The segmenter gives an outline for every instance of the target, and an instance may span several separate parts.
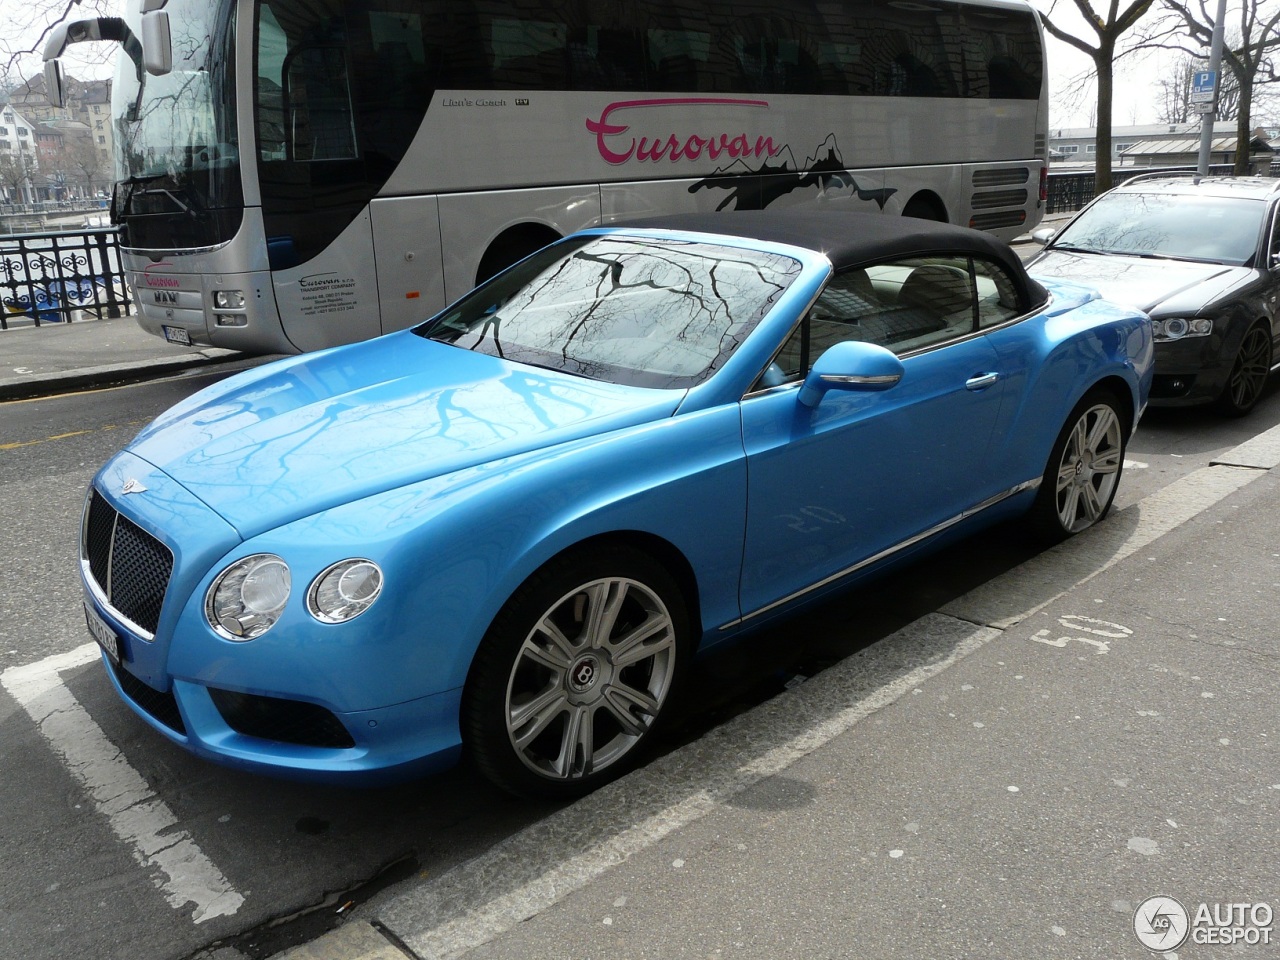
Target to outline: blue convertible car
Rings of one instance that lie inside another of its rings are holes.
[[[693,656],[977,524],[1023,512],[1050,537],[1067,537],[1104,517],[1120,479],[1126,443],[1146,404],[1154,356],[1149,319],[1074,285],[1038,285],[1006,246],[981,233],[904,218],[771,213],[679,217],[578,232],[530,257],[415,329],[267,365],[207,388],[159,417],[94,477],[84,510],[81,565],[88,621],[116,689],[153,728],[201,756],[246,769],[333,780],[401,777],[441,767],[465,752],[495,782],[515,792],[571,796],[625,771],[665,716]]]

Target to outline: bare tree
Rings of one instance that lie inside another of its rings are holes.
[[[1255,99],[1260,96],[1259,86],[1280,82],[1280,65],[1275,61],[1280,49],[1280,5],[1273,0],[1242,0],[1234,23],[1229,21],[1223,25],[1230,40],[1224,44],[1222,62],[1225,69],[1219,83],[1221,92],[1230,89],[1226,78],[1229,71],[1236,101],[1232,114],[1236,122],[1237,144],[1235,170],[1240,175],[1249,169],[1249,144],[1252,138],[1252,115]],[[1143,42],[1143,47],[1161,47],[1180,51],[1203,61],[1207,56],[1212,38],[1217,3],[1210,0],[1163,0],[1166,16],[1158,20]],[[1217,117],[1231,119],[1220,106]]]
[[[35,165],[31,158],[22,153],[2,153],[0,157],[0,186],[4,187],[10,202],[19,203],[29,200],[30,179],[35,171]]]
[[[1066,26],[1071,14],[1059,11],[1059,0],[1049,0],[1049,9],[1042,12],[1045,27],[1052,35],[1088,55],[1093,62],[1097,81],[1096,154],[1095,182],[1098,191],[1109,189],[1112,183],[1112,126],[1115,60],[1125,52],[1118,49],[1120,38],[1134,27],[1151,8],[1154,0],[1131,0],[1122,8],[1121,0],[1108,0],[1102,14],[1096,11],[1091,0],[1072,0],[1069,5],[1064,1],[1060,4],[1068,11],[1074,11],[1097,39],[1094,45],[1071,32]]]
[[[1194,74],[1208,69],[1206,60],[1183,53],[1166,72],[1166,76],[1158,81],[1162,92],[1158,116],[1160,122],[1172,124],[1185,124],[1198,121],[1199,114],[1193,111],[1191,98]],[[1237,120],[1240,104],[1240,87],[1233,73],[1227,73],[1220,79],[1215,120]]]
[[[0,89],[10,89],[21,82],[21,78],[31,76],[39,71],[45,42],[54,27],[63,22],[118,14],[118,4],[110,0],[25,0],[22,4],[8,4],[5,11],[5,28],[0,40]],[[74,61],[83,64],[105,64],[114,56],[116,45],[108,43],[81,44],[74,48]]]

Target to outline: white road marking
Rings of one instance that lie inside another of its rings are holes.
[[[98,811],[106,817],[116,836],[131,846],[136,861],[153,872],[152,881],[176,910],[194,904],[193,921],[197,923],[235,913],[245,900],[198,847],[187,832],[177,827],[177,818],[107,738],[61,680],[61,672],[98,660],[100,648],[92,643],[33,664],[10,668],[0,674],[0,683],[34,721],[43,737],[84,788]]]

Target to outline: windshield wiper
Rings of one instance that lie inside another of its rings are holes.
[[[1049,249],[1062,252],[1066,252],[1096,254],[1105,252],[1098,249],[1069,244],[1059,244],[1055,243],[1049,247]]]
[[[138,186],[161,179],[165,174],[158,174],[145,176],[131,176],[117,183],[114,188],[111,209],[112,222],[118,224],[129,214],[132,200]],[[117,201],[117,196],[120,192],[123,187],[123,196]]]

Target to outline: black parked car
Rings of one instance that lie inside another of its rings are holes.
[[[1243,416],[1253,408],[1263,391],[1277,353],[1277,304],[1280,300],[1280,226],[1277,222],[1280,180],[1160,174],[1135,178],[1098,197],[1060,230],[1042,229],[1032,235],[1047,246],[1026,264],[1031,275],[1077,280],[1099,289],[1108,299],[1138,305],[1154,320],[1156,364],[1151,399],[1153,405],[1213,404],[1227,416]]]

